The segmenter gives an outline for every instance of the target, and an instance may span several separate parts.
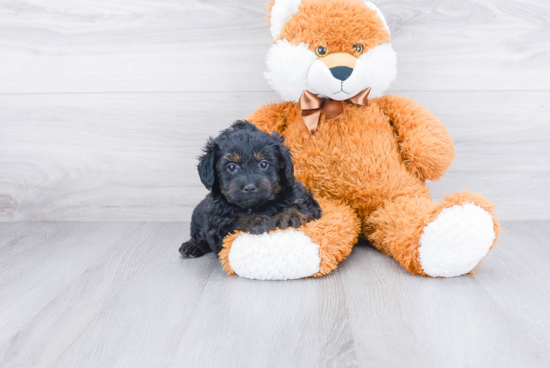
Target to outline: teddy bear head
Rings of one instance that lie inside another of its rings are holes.
[[[307,90],[319,96],[342,101],[350,98],[371,87],[370,98],[381,97],[396,77],[396,55],[391,45],[389,29],[381,12],[373,3],[361,0],[270,0],[268,6],[270,13],[268,18],[271,32],[274,42],[267,55],[266,61],[267,65],[266,79],[285,101],[298,101],[303,91]]]

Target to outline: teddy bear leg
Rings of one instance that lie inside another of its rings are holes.
[[[440,204],[427,198],[405,196],[386,201],[383,207],[374,211],[365,221],[368,232],[367,237],[376,248],[397,260],[401,265],[414,274],[435,277],[452,277],[470,273],[492,247],[496,241],[500,230],[498,221],[494,217],[494,205],[479,194],[464,192],[446,196]]]
[[[280,280],[295,279],[312,276],[317,277],[329,273],[337,267],[338,263],[348,256],[356,243],[360,232],[360,221],[354,210],[342,203],[321,198],[317,198],[322,210],[322,217],[318,220],[310,222],[297,229],[276,230],[272,232],[256,235],[239,232],[228,235],[224,240],[223,249],[218,255],[225,271],[229,274],[236,274],[245,278],[265,280]]]

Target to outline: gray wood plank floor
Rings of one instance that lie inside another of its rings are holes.
[[[187,223],[0,223],[0,367],[271,367],[541,367],[550,365],[550,315],[549,222],[504,222],[501,240],[474,274],[452,279],[434,279],[412,276],[368,245],[358,245],[337,271],[323,278],[280,282],[262,282],[226,276],[212,253],[194,261],[179,258],[177,247],[188,234]]]

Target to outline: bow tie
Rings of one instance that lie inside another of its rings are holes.
[[[306,89],[302,94],[299,101],[299,105],[302,111],[302,119],[311,133],[311,134],[315,134],[319,122],[321,111],[325,112],[325,119],[330,120],[337,118],[344,110],[342,101],[335,100],[328,98],[320,98]],[[357,105],[368,106],[368,98],[371,88],[369,87],[355,96],[347,100],[347,101]]]

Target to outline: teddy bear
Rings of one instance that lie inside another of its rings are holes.
[[[273,42],[266,58],[266,79],[285,102],[262,105],[247,119],[265,132],[277,132],[286,137],[285,143],[292,153],[296,176],[314,196],[322,207],[322,217],[297,229],[278,230],[259,235],[237,232],[226,236],[219,258],[228,273],[254,279],[281,280],[325,275],[336,269],[339,263],[348,256],[359,239],[366,239],[379,251],[393,258],[412,274],[433,277],[452,277],[471,273],[497,241],[499,226],[492,203],[479,194],[466,191],[445,196],[441,202],[432,201],[426,180],[435,181],[442,177],[454,158],[453,143],[445,126],[425,108],[407,98],[384,95],[397,73],[395,52],[392,47],[389,28],[380,10],[371,2],[360,0],[270,0],[268,21]]]

